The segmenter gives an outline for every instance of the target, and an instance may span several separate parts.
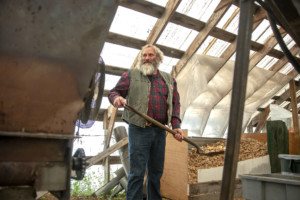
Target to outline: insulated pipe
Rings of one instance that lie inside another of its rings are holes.
[[[236,56],[235,67],[234,72],[231,102],[229,121],[228,132],[228,136],[226,146],[225,157],[222,181],[220,197],[220,200],[232,200],[234,195],[235,181],[239,151],[243,117],[244,105],[245,101],[247,80],[248,76],[249,60],[250,45],[252,24],[253,18],[253,0],[240,0],[240,12],[239,27],[237,39]]]

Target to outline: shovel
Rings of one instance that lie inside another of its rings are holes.
[[[137,114],[148,121],[161,128],[169,132],[175,136],[177,133],[171,129],[162,124],[154,119],[138,111],[132,107],[127,104],[123,104],[124,108]],[[184,137],[183,140],[188,143],[192,145],[197,149],[197,153],[202,155],[211,156],[220,154],[224,154],[224,151],[212,152],[203,152],[197,144],[187,138]]]

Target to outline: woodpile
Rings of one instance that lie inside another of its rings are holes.
[[[188,154],[188,170],[189,176],[188,181],[190,184],[197,183],[197,173],[198,169],[204,169],[216,167],[224,165],[224,154],[222,154],[211,156],[201,155],[197,153],[196,149],[192,149]],[[268,154],[267,148],[267,144],[251,138],[242,138],[240,144],[239,161],[260,157]],[[226,145],[225,141],[219,141],[219,142],[200,147],[205,152],[215,152],[225,150]]]

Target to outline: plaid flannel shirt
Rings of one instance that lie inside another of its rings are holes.
[[[148,111],[147,115],[160,122],[166,125],[167,121],[167,104],[166,99],[167,101],[168,91],[167,86],[159,72],[157,74],[149,75],[148,77],[151,83],[151,86],[149,98]],[[128,72],[123,73],[120,79],[114,88],[110,92],[108,97],[111,104],[113,104],[114,100],[119,96],[126,98],[130,83],[130,71],[126,71]],[[177,90],[177,83],[173,77],[173,103],[172,101],[173,107],[171,119],[172,129],[180,128],[181,121],[180,116],[180,99],[179,94]]]

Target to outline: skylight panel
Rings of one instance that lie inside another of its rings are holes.
[[[140,50],[135,49],[118,45],[113,44],[109,43],[106,42],[101,53],[101,57],[102,57],[106,65],[110,65],[120,67],[126,68],[130,68],[135,59],[138,54]]]
[[[287,34],[283,39],[288,49],[290,49],[296,44],[289,34]],[[280,51],[282,51],[282,50],[279,44],[277,44],[274,48]]]
[[[286,75],[291,72],[294,68],[293,67],[290,63],[287,63],[279,72]]]
[[[199,20],[205,22],[207,22],[210,17],[213,13],[215,9],[218,5],[220,1],[221,0],[213,0],[215,1],[207,0],[195,1],[187,0],[183,0],[180,4],[177,9],[177,12],[181,13]]]
[[[229,24],[225,30],[232,33],[237,35],[238,34],[239,22],[239,18],[240,14],[239,11]]]
[[[300,74],[298,74],[294,79],[295,81],[299,81],[300,77]]]
[[[108,97],[103,97],[102,99],[100,108],[103,109],[107,109],[109,107],[110,103],[108,99]]]
[[[285,101],[281,103],[280,106],[284,108],[286,106],[291,102]]]
[[[271,35],[273,35],[273,31],[272,31],[271,27],[267,28],[266,30],[257,40],[258,43],[264,44],[265,41],[269,38],[270,38]]]
[[[206,54],[211,56],[220,57],[230,44],[230,43],[227,42],[219,39],[216,39],[214,43],[211,48],[209,48],[208,52]]]
[[[262,68],[267,70],[271,68],[278,60],[279,59],[266,55],[257,65],[257,67]]]
[[[111,90],[114,86],[115,88],[115,86],[120,78],[120,76],[110,75],[111,74],[106,74],[105,77],[105,85],[104,89],[107,90]]]
[[[188,48],[195,38],[197,36],[198,32],[172,23],[168,23],[165,29],[159,38],[159,39],[157,42],[157,44],[161,44],[161,45],[170,47],[178,49],[185,51]]]
[[[220,21],[218,22],[217,27],[223,29],[225,29],[227,26],[229,20],[231,21],[230,19],[234,13],[238,8],[237,6],[233,5],[232,4]]]
[[[162,62],[160,66],[159,65],[159,70],[169,73],[172,71],[173,66],[175,66],[178,62],[180,60],[175,58],[164,56],[163,64]]]
[[[234,61],[235,61],[236,57],[236,51],[230,58],[229,60]],[[255,52],[256,51],[250,50],[249,56],[249,60],[251,57]]]
[[[201,46],[199,48],[197,52],[199,54],[204,54],[205,51],[213,40],[214,40],[214,37],[210,36],[208,36]]]
[[[157,18],[129,9],[119,6],[116,13],[113,21],[109,31],[112,32],[127,36],[144,40],[146,40],[148,36],[155,24],[157,20]]]
[[[147,0],[145,1],[151,2],[155,4],[159,5],[163,7],[165,7],[168,1],[169,0]]]
[[[251,39],[253,41],[257,41],[264,33],[270,26],[269,21],[265,19],[256,27],[256,29],[252,32]]]
[[[228,60],[233,61],[235,62],[236,56],[236,51],[230,58],[230,59]]]
[[[285,92],[287,92],[285,91],[289,89],[289,84],[286,84],[283,88],[276,93],[277,94],[273,96],[280,96]]]

